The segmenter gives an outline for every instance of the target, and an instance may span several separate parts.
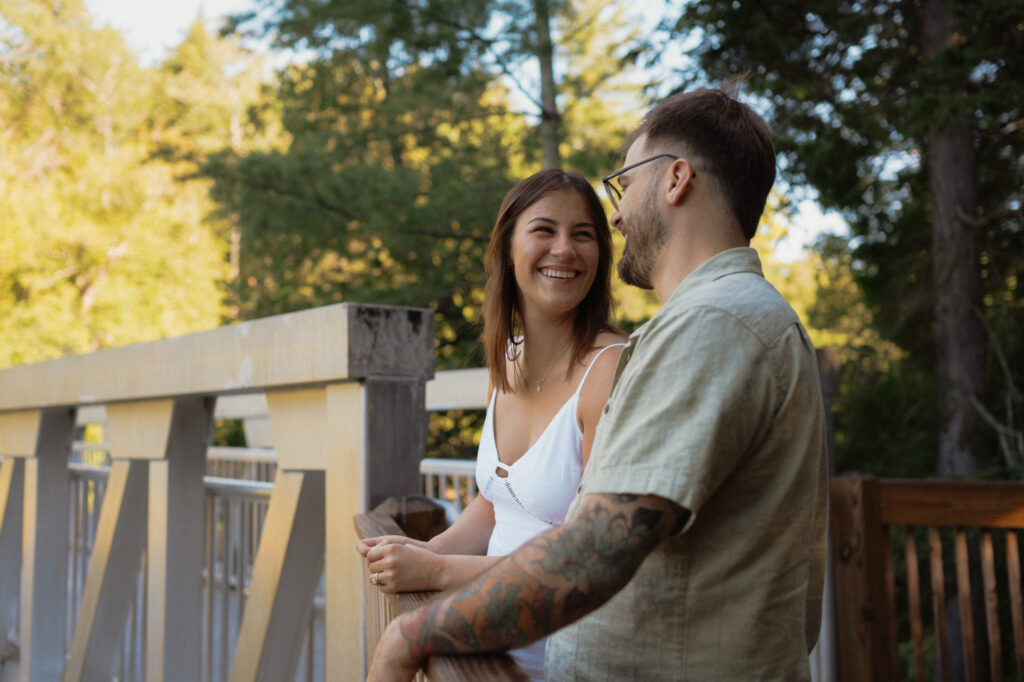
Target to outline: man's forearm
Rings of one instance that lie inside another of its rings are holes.
[[[663,498],[600,494],[586,497],[574,521],[538,537],[456,593],[402,617],[398,625],[408,655],[418,663],[433,655],[502,651],[527,644],[573,622],[603,604],[626,584],[650,551],[685,522],[688,512]]]

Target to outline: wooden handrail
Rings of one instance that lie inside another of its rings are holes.
[[[975,481],[879,479],[880,522],[887,525],[971,526],[998,528],[1024,528],[1024,484],[1018,482],[998,481]]]
[[[425,498],[390,498],[371,512],[356,515],[354,521],[359,538],[375,537],[381,535],[406,535],[420,539],[427,539],[444,528],[444,516],[442,508]],[[498,682],[524,682],[528,679],[507,654],[489,654],[488,655],[457,657],[432,657],[416,679],[428,682],[476,682],[482,680]],[[416,609],[436,597],[437,592],[414,592],[386,594],[370,584],[368,571],[363,561],[363,570],[366,660],[370,661],[380,637],[389,622],[403,613]]]

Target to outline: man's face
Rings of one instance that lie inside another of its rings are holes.
[[[620,177],[619,181],[624,191],[617,213],[617,220],[613,220],[614,226],[620,230],[626,239],[626,245],[617,267],[620,277],[625,283],[645,289],[652,289],[654,275],[662,248],[667,240],[669,232],[667,224],[657,205],[657,179],[662,169],[663,161],[659,160],[639,167]],[[635,163],[652,154],[643,151],[644,138],[640,138],[631,146],[624,165]]]

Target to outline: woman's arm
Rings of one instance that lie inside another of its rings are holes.
[[[478,494],[460,514],[450,527],[427,542],[425,547],[438,554],[453,555],[485,555],[494,526],[494,508],[490,501]]]
[[[366,538],[357,542],[357,549],[364,558],[372,548],[383,545],[394,544],[408,545],[426,549],[438,554],[485,554],[494,523],[493,516],[493,507],[489,501],[478,494],[449,528],[428,541],[418,540],[401,535],[388,535]]]
[[[366,555],[369,571],[375,575],[378,587],[384,592],[389,593],[414,591],[443,590],[463,585],[506,558],[502,556],[442,555],[414,545],[396,544],[374,546]]]
[[[463,511],[452,526],[426,543],[402,536],[383,536],[361,540],[357,545],[358,551],[367,559],[370,572],[376,574],[378,586],[385,592],[440,590],[466,583],[500,561],[502,557],[484,557],[494,524],[493,505],[479,494]]]

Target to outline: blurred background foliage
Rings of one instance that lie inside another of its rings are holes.
[[[435,313],[437,369],[479,366],[484,251],[500,200],[514,182],[556,158],[595,181],[621,164],[619,144],[652,101],[675,90],[740,81],[739,95],[765,116],[775,131],[782,174],[756,239],[767,276],[794,305],[817,344],[840,349],[840,393],[834,398],[837,469],[906,476],[963,474],[947,465],[967,452],[968,475],[1024,477],[1020,419],[1024,315],[1019,294],[1022,247],[1024,9],[1009,0],[937,3],[948,21],[941,50],[924,49],[932,18],[916,2],[831,0],[814,8],[787,0],[768,4],[717,0],[637,6],[623,0],[254,0],[251,11],[215,28],[197,19],[184,39],[159,65],[143,65],[116,31],[97,27],[81,0],[0,0],[0,367],[164,337],[343,300],[430,307]],[[952,261],[981,282],[970,311],[983,335],[982,353],[965,371],[977,376],[966,430],[947,443],[951,423],[944,293],[950,286],[936,262]],[[935,157],[936,141],[951,129],[964,129],[974,157],[952,186],[969,188],[973,207],[958,219],[973,247],[942,256],[935,180],[945,168]],[[822,234],[811,250],[788,249],[795,202],[809,195],[844,217],[850,234]],[[474,457],[481,419],[477,412],[434,414],[430,449],[437,456]],[[657,311],[653,295],[616,283],[616,324],[631,331]]]

